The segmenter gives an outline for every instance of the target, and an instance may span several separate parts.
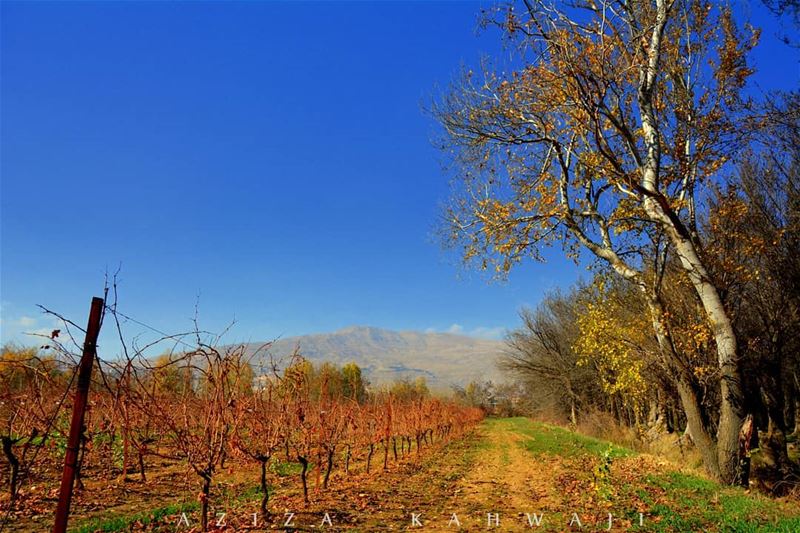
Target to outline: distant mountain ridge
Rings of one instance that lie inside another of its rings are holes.
[[[455,385],[463,385],[473,380],[497,380],[500,376],[495,363],[504,346],[503,341],[483,339],[448,333],[426,333],[414,331],[397,331],[365,326],[352,326],[330,333],[324,333],[285,338],[275,341],[268,352],[277,359],[286,358],[297,346],[302,356],[316,363],[327,361],[340,365],[350,362],[358,364],[372,383],[379,384],[405,378],[413,379],[419,376],[424,376],[431,387],[446,388]],[[247,348],[253,353],[264,343],[250,343]],[[257,366],[263,364],[268,357],[263,355],[252,363]]]

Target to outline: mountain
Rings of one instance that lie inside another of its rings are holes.
[[[261,353],[252,363],[257,366],[264,364],[271,356],[278,360],[285,359],[297,347],[304,358],[316,363],[327,361],[340,365],[350,362],[358,363],[371,383],[378,384],[404,378],[425,377],[431,388],[448,388],[452,385],[463,385],[472,380],[496,380],[501,377],[495,365],[496,357],[502,352],[504,345],[503,341],[482,339],[447,333],[424,333],[413,331],[394,331],[371,327],[356,326],[342,329],[331,333],[315,334],[280,339],[274,342],[267,353]],[[254,353],[261,344],[251,343],[247,347]]]

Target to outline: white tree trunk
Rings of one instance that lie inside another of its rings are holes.
[[[653,105],[653,94],[659,71],[660,47],[670,8],[663,0],[656,0],[656,17],[646,53],[646,60],[640,67],[638,102],[642,119],[642,126],[647,152],[641,168],[644,208],[649,218],[663,227],[675,248],[683,268],[689,277],[701,302],[715,338],[721,382],[721,402],[717,441],[717,452],[721,482],[730,483],[736,482],[738,467],[738,436],[743,420],[743,396],[737,351],[737,343],[732,324],[716,287],[711,281],[708,271],[688,233],[659,189],[659,177],[661,152],[657,118]]]
[[[725,309],[716,286],[711,282],[710,277],[693,244],[689,238],[678,235],[675,229],[673,240],[682,265],[693,285],[702,304],[712,330],[716,345],[720,375],[721,395],[720,417],[717,436],[717,446],[721,480],[726,483],[734,483],[739,476],[738,437],[744,418],[744,398],[738,353],[737,340],[730,317]]]

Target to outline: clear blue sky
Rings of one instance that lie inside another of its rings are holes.
[[[431,236],[440,205],[448,196],[448,178],[441,170],[442,157],[431,143],[436,125],[420,109],[465,64],[475,64],[483,54],[502,54],[496,32],[475,33],[480,3],[422,2],[326,3],[2,2],[2,236],[1,263],[2,341],[32,342],[21,333],[52,327],[34,305],[43,304],[84,324],[90,298],[101,293],[105,272],[122,264],[120,310],[169,333],[189,328],[198,294],[201,326],[216,332],[236,318],[229,340],[258,340],[364,324],[395,329],[454,329],[489,337],[516,325],[519,307],[537,303],[547,289],[571,284],[583,271],[553,252],[548,263],[518,269],[506,284],[491,284],[479,274],[460,274],[456,258],[443,253]],[[760,83],[766,89],[798,87],[798,62],[767,28],[755,59]],[[740,5],[760,25],[775,23],[757,3]]]

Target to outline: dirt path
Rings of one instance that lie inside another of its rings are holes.
[[[591,469],[585,457],[567,458],[556,455],[533,453],[526,448],[536,437],[523,433],[527,421],[513,420],[491,420],[481,425],[465,443],[456,443],[430,459],[428,463],[401,480],[388,479],[376,497],[377,501],[393,502],[387,507],[379,507],[372,517],[358,516],[351,531],[403,530],[408,531],[530,531],[533,527],[540,531],[568,531],[571,514],[566,511],[574,508],[586,530],[593,530],[585,523],[589,517],[596,521],[607,515],[589,516],[581,506],[589,489],[587,480],[571,474],[571,468]],[[582,529],[574,522],[574,530]]]
[[[551,457],[537,457],[525,450],[524,445],[529,438],[514,431],[509,424],[492,424],[491,430],[483,429],[483,440],[474,463],[459,484],[457,490],[459,497],[453,498],[450,503],[463,527],[485,529],[499,526],[504,531],[521,531],[529,529],[528,518],[535,524],[537,520],[534,514],[563,511],[566,501],[551,481],[561,473],[562,465]]]
[[[478,429],[478,440],[471,462],[453,491],[453,496],[447,499],[435,519],[425,524],[424,531],[484,531],[488,530],[507,531],[557,531],[580,530],[579,523],[588,529],[605,519],[606,514],[599,514],[593,509],[587,513],[586,501],[591,482],[586,477],[573,475],[572,469],[591,470],[591,466],[585,458],[565,458],[557,455],[533,453],[526,448],[536,437],[521,433],[518,422],[511,420],[491,420]],[[577,513],[577,520],[572,520],[572,512]],[[574,527],[569,528],[571,519]]]

